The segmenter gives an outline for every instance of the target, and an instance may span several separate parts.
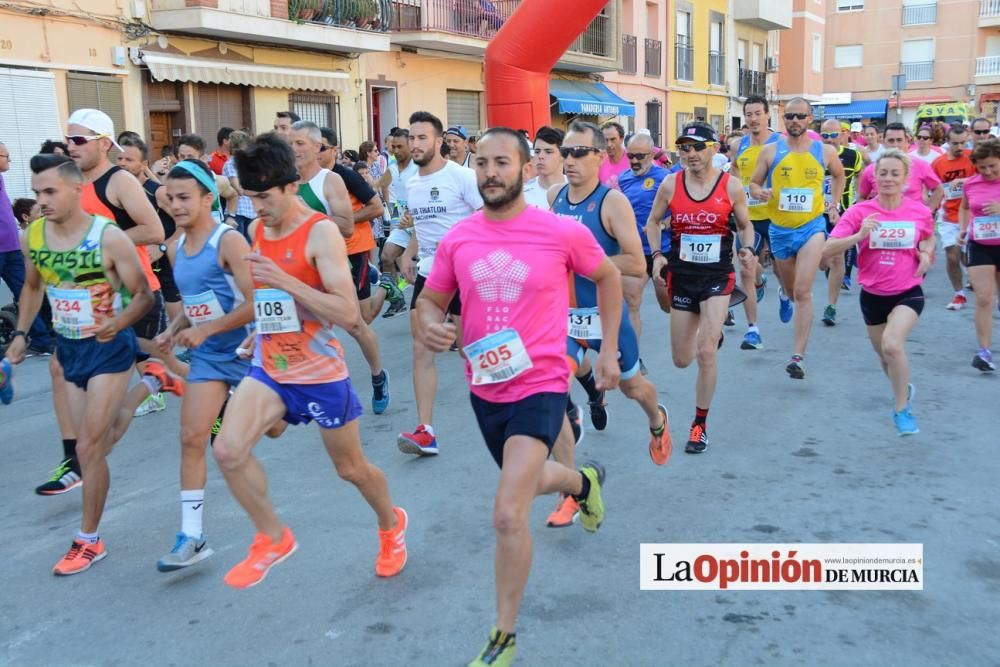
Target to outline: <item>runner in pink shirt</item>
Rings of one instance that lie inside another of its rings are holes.
[[[906,339],[916,324],[924,305],[924,297],[921,285],[925,274],[933,262],[935,241],[933,219],[929,210],[921,203],[905,197],[902,192],[910,168],[923,162],[910,158],[897,149],[888,149],[874,164],[879,192],[876,198],[858,203],[848,209],[831,232],[824,249],[824,258],[837,256],[854,245],[859,245],[858,281],[861,286],[860,305],[871,342],[892,385],[895,399],[893,418],[899,435],[912,435],[920,432],[910,406],[914,388],[909,382],[909,365],[904,348]]]
[[[940,180],[928,163],[921,160],[911,160],[905,191],[903,196],[926,205],[935,216],[944,196],[944,191]],[[900,123],[892,123],[886,127],[884,135],[884,145],[886,149],[897,149],[904,153],[908,147],[905,127]],[[864,168],[858,183],[859,199],[872,199],[878,195],[878,187],[875,176],[875,163]]]
[[[575,271],[596,283],[600,324],[604,342],[594,368],[598,389],[614,389],[619,381],[617,333],[622,316],[622,288],[620,275],[586,226],[525,203],[522,182],[530,176],[530,149],[524,136],[508,128],[491,128],[480,138],[474,164],[484,208],[453,227],[438,245],[434,266],[417,301],[418,333],[434,352],[446,352],[456,339],[456,327],[443,321],[451,299],[457,291],[463,304],[462,335],[473,408],[489,451],[502,470],[495,500],[497,621],[476,664],[509,664],[515,653],[515,622],[531,564],[530,505],[536,495],[560,492],[578,500],[583,528],[593,533],[600,527],[604,513],[601,491],[605,471],[599,463],[586,463],[578,472],[548,458],[559,434],[573,439],[566,413],[571,369],[566,357],[569,314],[568,278]]]
[[[615,122],[608,122],[601,126],[607,143],[607,151],[599,169],[599,180],[601,184],[613,189],[618,189],[618,176],[624,172],[630,170],[630,163],[625,151],[624,132],[623,126]]]

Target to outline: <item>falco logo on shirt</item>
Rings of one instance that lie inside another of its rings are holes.
[[[530,266],[524,262],[517,259],[507,250],[498,249],[491,252],[484,258],[472,262],[469,267],[470,274],[476,285],[477,296],[486,304],[512,304],[518,302],[530,273]],[[508,325],[510,310],[509,305],[487,305],[486,310],[487,325],[490,330],[499,330]]]
[[[439,188],[433,186],[430,190],[430,201],[438,201],[440,198],[440,193]]]

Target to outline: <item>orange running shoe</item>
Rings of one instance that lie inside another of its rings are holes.
[[[658,435],[650,428],[651,436],[649,448],[650,457],[656,465],[662,465],[666,464],[672,453],[672,440],[670,435],[667,409],[661,403],[658,407],[663,416],[663,421],[662,432]]]
[[[93,544],[75,538],[67,554],[53,567],[53,573],[58,576],[66,576],[76,574],[87,570],[95,563],[105,558],[107,554],[103,541],[98,539],[97,543]]]
[[[250,548],[247,558],[235,566],[225,575],[224,580],[226,584],[235,588],[248,588],[262,582],[272,566],[284,561],[297,550],[298,545],[290,529],[285,527],[282,537],[279,543],[274,543],[268,535],[260,533],[256,535],[253,543]]]
[[[575,521],[579,513],[580,508],[578,503],[572,496],[560,494],[555,510],[549,516],[546,521],[546,527],[564,527],[572,525]]]
[[[401,572],[407,561],[407,553],[405,541],[405,533],[408,526],[408,516],[404,509],[398,507],[394,507],[397,523],[396,527],[389,530],[379,530],[380,550],[375,565],[376,575],[380,577],[392,577]]]
[[[149,375],[157,379],[161,384],[161,391],[172,393],[179,397],[184,396],[184,384],[181,379],[169,373],[163,365],[156,361],[151,360],[146,363],[143,375]]]

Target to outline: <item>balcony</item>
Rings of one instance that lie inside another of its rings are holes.
[[[390,50],[390,41],[386,32],[389,27],[391,6],[388,0],[152,0],[151,23],[154,30],[199,35],[213,39],[237,42],[249,41],[279,46],[287,46],[342,53],[357,53]]]
[[[906,80],[908,84],[912,82],[922,82],[933,81],[934,77],[934,61],[926,61],[924,62],[910,62],[901,64],[901,72],[906,76]]]
[[[627,34],[622,34],[622,66],[619,73],[635,75],[637,72],[637,40],[636,36]]]
[[[937,2],[925,4],[915,5],[904,5],[902,9],[902,26],[931,25],[937,23]]]
[[[709,51],[709,83],[712,85],[725,85],[725,54],[720,52]]]
[[[755,28],[766,31],[788,29],[792,27],[792,0],[734,0],[733,19],[738,22],[742,22]]]
[[[693,48],[687,45],[686,43],[679,40],[675,48],[675,78],[680,81],[693,82]]]
[[[1000,0],[980,0],[980,7],[978,24],[979,28],[1000,27]]]
[[[644,75],[650,77],[660,77],[662,74],[662,64],[663,60],[662,43],[660,40],[645,39],[645,68]]]
[[[739,69],[738,73],[739,77],[738,90],[739,97],[745,98],[752,95],[766,97],[767,93],[766,88],[766,83],[767,75],[765,72],[743,69]]]
[[[1000,83],[1000,56],[988,56],[977,58],[974,82],[979,85],[994,84]]]
[[[523,0],[390,0],[391,15],[390,34],[392,43],[413,49],[425,49],[476,56],[482,56],[487,45]],[[557,65],[558,69],[591,72],[613,71],[619,69],[618,51],[620,47],[618,21],[620,0],[610,0],[607,6],[572,44]]]

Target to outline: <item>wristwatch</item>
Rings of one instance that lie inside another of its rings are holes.
[[[14,330],[10,335],[11,340],[19,336],[27,338],[27,332],[26,332],[22,330]]]
[[[164,244],[158,244],[158,249],[162,254],[166,254],[168,249],[168,246]]]

